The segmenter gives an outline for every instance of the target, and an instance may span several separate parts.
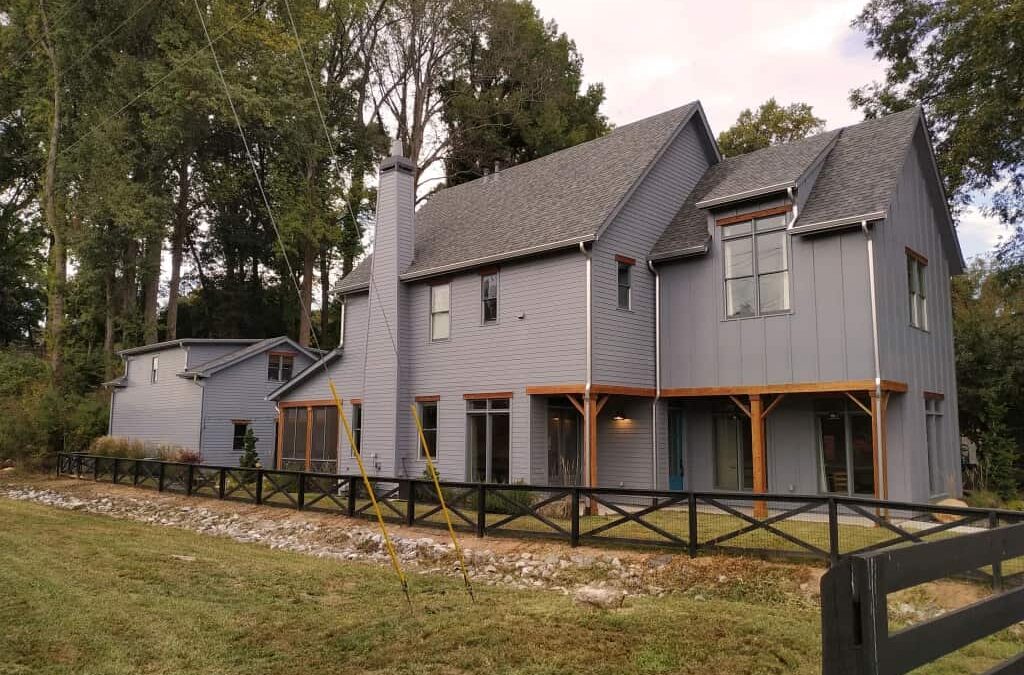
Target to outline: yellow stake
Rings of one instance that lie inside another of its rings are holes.
[[[432,459],[431,449],[428,445],[418,413],[417,406],[414,404],[410,406],[417,427],[418,433],[426,458],[428,469],[434,484],[447,525],[452,542],[458,558],[466,587],[471,598],[475,603],[475,598],[468,574],[462,548],[455,532],[447,505],[439,482],[439,478]]]
[[[390,537],[387,531],[380,507],[362,462],[360,450],[355,442],[353,433],[333,381],[329,377],[328,384],[351,446],[366,489],[374,509],[393,568],[399,579],[407,601],[411,604],[407,580],[403,572]],[[350,485],[350,490],[355,488]]]

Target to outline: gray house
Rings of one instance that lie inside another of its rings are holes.
[[[262,340],[182,339],[120,351],[125,366],[123,376],[105,384],[112,388],[109,434],[159,444],[168,444],[199,451],[205,463],[235,466],[238,462],[246,429],[251,428],[259,439],[256,446],[264,466],[271,466],[274,459],[277,420],[275,405],[266,400],[266,395],[299,374],[320,356],[284,336]]]
[[[870,495],[902,500],[923,500],[961,492],[949,280],[964,267],[920,110],[911,110],[737,157],[722,159],[699,102],[620,127],[609,135],[432,195],[415,211],[413,167],[397,145],[381,166],[374,253],[340,282],[343,310],[342,346],[270,395],[279,404],[279,465],[355,472],[353,453],[339,427],[325,372],[334,379],[371,472],[417,478],[426,468],[409,406],[417,405],[443,478],[490,481]]]

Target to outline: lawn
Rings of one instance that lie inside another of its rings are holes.
[[[821,669],[817,609],[792,603],[762,604],[681,595],[630,600],[625,609],[605,614],[575,607],[567,596],[545,591],[514,591],[479,586],[477,603],[470,602],[457,581],[438,577],[412,575],[413,608],[408,608],[388,568],[325,560],[186,532],[0,499],[0,674],[27,673],[289,673],[495,673],[816,673]],[[957,653],[926,673],[977,673],[1021,649],[1021,642],[1003,635]]]

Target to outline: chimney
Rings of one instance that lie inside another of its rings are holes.
[[[404,154],[401,140],[392,142],[389,156],[381,162],[379,173],[372,273],[368,297],[369,321],[366,349],[365,388],[362,393],[365,423],[362,434],[362,454],[368,470],[393,476],[398,469],[398,430],[405,419],[405,412],[399,355],[395,352],[402,349],[401,337],[402,312],[406,304],[404,296],[405,289],[398,278],[413,261],[414,243],[415,166]]]

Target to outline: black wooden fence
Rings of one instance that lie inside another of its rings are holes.
[[[580,543],[655,546],[686,551],[692,556],[702,551],[727,551],[769,556],[819,559],[834,564],[852,555],[958,537],[970,532],[993,530],[1024,521],[1024,513],[1004,510],[948,507],[837,496],[627,489],[623,488],[440,482],[456,528],[479,536],[508,535],[560,539],[576,547]],[[58,466],[59,474],[190,495],[370,518],[374,515],[363,481],[360,476],[188,464],[148,459],[133,459],[61,453]],[[444,527],[444,519],[435,486],[431,480],[374,476],[369,479],[387,521],[400,524]],[[975,570],[998,585],[1024,580],[1024,557],[992,570]]]
[[[890,631],[887,596],[891,593],[937,579],[961,574],[986,565],[997,570],[1007,562],[1024,555],[1024,523],[913,546],[853,555],[831,568],[822,579],[823,674],[828,675],[893,675],[905,673],[1005,628],[1024,620],[1024,586],[1009,591],[997,586],[997,595],[924,622],[894,632]],[[987,672],[991,675],[1024,673],[1024,657],[1022,653]]]

